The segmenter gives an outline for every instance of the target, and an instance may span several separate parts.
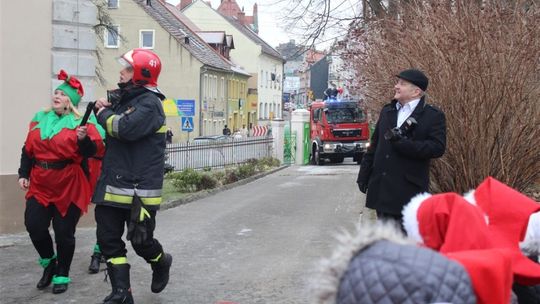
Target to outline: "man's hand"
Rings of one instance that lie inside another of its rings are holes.
[[[97,111],[96,115],[100,115],[98,114],[104,109],[111,106],[112,104],[102,97],[102,98],[97,99],[95,102],[95,107],[97,110]]]
[[[359,183],[357,183],[358,187],[360,191],[361,192],[365,194],[367,193],[367,188],[368,190],[367,184]]]

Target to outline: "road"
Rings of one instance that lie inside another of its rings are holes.
[[[159,213],[156,234],[166,250],[173,254],[174,260],[169,286],[160,294],[152,294],[149,287],[151,278],[150,267],[129,248],[128,259],[132,265],[132,287],[136,303],[218,303],[226,300],[235,303],[309,303],[308,285],[317,261],[330,254],[335,234],[344,228],[350,230],[358,219],[363,207],[364,196],[357,190],[355,182],[358,166],[351,163],[339,165],[290,167],[245,185],[231,189],[192,203],[167,210]],[[72,282],[66,294],[52,295],[50,287],[41,292],[34,287],[42,270],[36,263],[37,255],[26,234],[11,235],[0,238],[0,285],[1,303],[99,303],[110,292],[110,286],[104,280],[104,274],[89,275],[86,271],[94,241],[95,229],[86,228],[77,230],[77,247],[71,271]]]

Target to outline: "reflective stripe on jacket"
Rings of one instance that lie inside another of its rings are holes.
[[[98,121],[106,129],[108,136],[106,142],[106,152],[103,160],[102,171],[92,201],[97,204],[104,204],[124,208],[130,208],[134,195],[137,194],[148,209],[152,210],[159,209],[162,193],[164,165],[164,155],[166,143],[166,137],[165,116],[159,96],[152,92],[140,87],[130,90],[127,99],[123,97],[119,104],[104,110],[98,115]]]

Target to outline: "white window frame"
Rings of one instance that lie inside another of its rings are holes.
[[[110,9],[116,9],[120,8],[120,0],[116,0],[117,4],[117,6],[116,7],[112,6],[109,6],[109,0],[107,0],[107,8]]]
[[[120,45],[120,26],[117,24],[113,24],[112,27],[116,27],[117,29],[117,44],[115,45],[109,45],[109,35],[110,31],[106,28],[105,30],[104,37],[104,44],[105,48],[113,48],[118,49]]]
[[[155,30],[153,29],[143,29],[139,30],[139,47],[145,49],[154,49],[155,47]],[[151,32],[152,34],[152,45],[151,47],[147,47],[143,46],[143,32]]]

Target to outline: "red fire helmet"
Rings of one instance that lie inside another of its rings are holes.
[[[161,62],[158,56],[150,50],[140,48],[136,48],[127,52],[121,56],[118,60],[123,66],[132,66],[134,74],[132,80],[135,84],[147,87],[157,87],[157,82],[161,69]]]

